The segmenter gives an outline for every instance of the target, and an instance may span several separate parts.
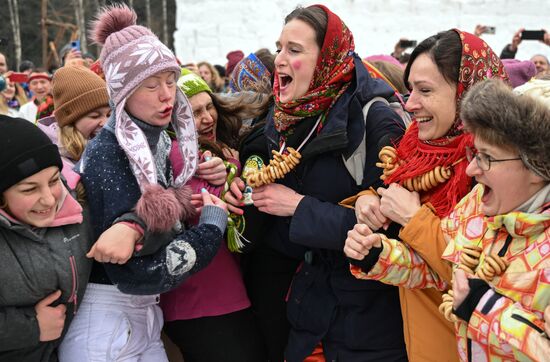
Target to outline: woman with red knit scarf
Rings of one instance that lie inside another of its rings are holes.
[[[440,222],[471,189],[471,178],[464,173],[468,163],[466,156],[466,147],[473,147],[472,136],[463,131],[463,125],[459,115],[461,101],[466,91],[479,81],[490,78],[508,79],[502,64],[489,46],[481,39],[471,34],[454,29],[427,38],[414,49],[404,75],[405,81],[411,92],[405,108],[414,115],[414,120],[392,156],[395,169],[385,177],[386,188],[379,188],[376,193],[371,190],[363,191],[355,204],[358,223],[348,237],[344,250],[352,265],[352,273],[359,279],[379,280],[392,285],[400,286],[400,296],[409,361],[458,361],[452,324],[446,321],[438,311],[442,293],[434,289],[413,290],[410,278],[414,275],[415,251],[438,273],[439,283],[451,283],[451,265],[440,258],[447,243],[442,234]],[[364,243],[364,236],[377,231],[384,233],[390,223],[397,223],[402,227],[399,233],[399,241],[382,237],[382,243],[371,248]]]

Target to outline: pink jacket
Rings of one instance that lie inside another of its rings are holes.
[[[235,256],[228,249],[226,243],[222,243],[218,253],[206,268],[190,277],[176,289],[161,295],[160,305],[166,321],[183,320],[209,316],[215,316],[227,314],[250,307],[250,302],[246,293],[239,265]],[[215,187],[200,178],[193,177],[188,183],[192,188],[194,192],[198,192],[203,187],[208,189],[210,193],[220,196],[224,186]],[[182,159],[176,147],[172,147],[170,158],[175,176],[181,169]],[[198,218],[190,222],[196,223]]]

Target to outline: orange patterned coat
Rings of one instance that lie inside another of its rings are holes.
[[[550,341],[544,333],[544,322],[542,318],[545,307],[550,304],[550,203],[548,199],[535,213],[515,212],[488,218],[480,212],[483,186],[478,184],[466,197],[459,202],[452,213],[442,220],[442,230],[449,243],[442,257],[451,262],[454,269],[458,266],[460,255],[465,245],[474,244],[481,246],[483,250],[478,267],[483,267],[486,255],[500,253],[511,263],[503,274],[489,282],[490,289],[482,296],[468,323],[460,319],[455,325],[460,360],[469,361],[468,349],[471,349],[471,361],[541,361],[550,359]],[[449,287],[439,275],[435,273],[413,249],[403,243],[383,237],[383,250],[377,263],[368,274],[352,266],[352,273],[359,278],[372,279],[409,288],[436,288],[442,291]]]

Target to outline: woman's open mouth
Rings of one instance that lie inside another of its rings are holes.
[[[484,189],[484,190],[481,201],[483,202],[481,203],[487,203],[490,199],[492,195],[492,189],[488,186],[484,184],[483,183]]]
[[[293,81],[293,78],[291,76],[284,74],[279,74],[279,80],[280,88],[281,90],[286,89],[289,84]]]
[[[209,128],[204,129],[199,132],[199,136],[212,140],[214,139],[214,131],[213,127],[209,127]]]

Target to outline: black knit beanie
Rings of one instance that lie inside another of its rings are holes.
[[[7,189],[24,179],[52,166],[57,166],[61,170],[63,166],[57,146],[36,126],[27,120],[0,115],[0,193],[2,193]]]

